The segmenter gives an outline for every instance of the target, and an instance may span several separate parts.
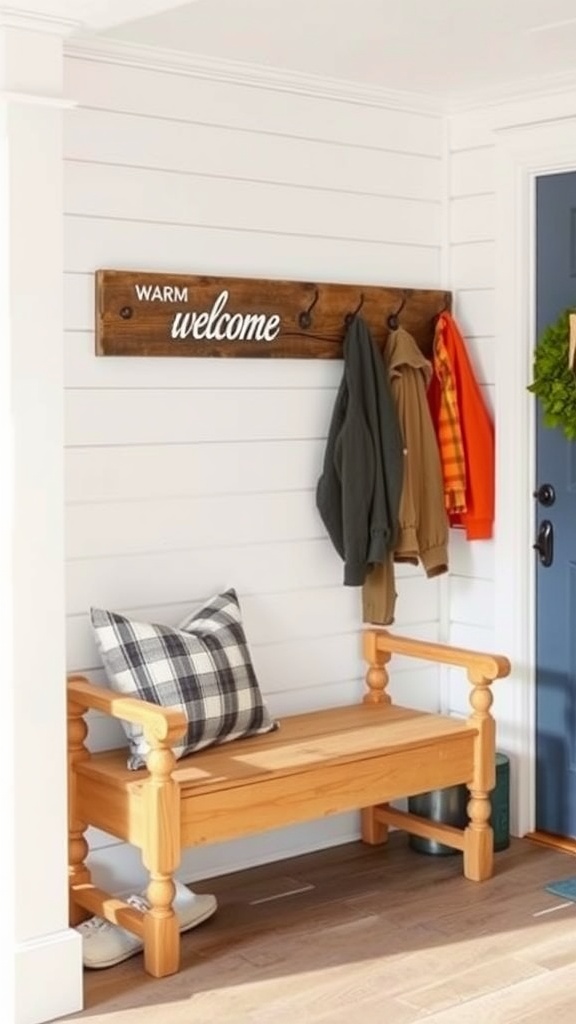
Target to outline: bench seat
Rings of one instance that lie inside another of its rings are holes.
[[[358,807],[367,796],[370,803],[383,802],[422,791],[423,772],[431,789],[472,779],[475,730],[460,720],[394,706],[366,704],[329,709],[284,718],[278,731],[209,748],[177,761],[172,773],[180,792],[182,844],[187,847],[230,838]],[[126,750],[99,753],[78,765],[77,796],[79,814],[90,816],[92,825],[140,846],[142,841],[142,792],[150,773],[144,768],[133,772],[126,767]],[[114,807],[121,800],[131,807],[119,820]],[[115,802],[106,798],[111,790],[115,791]]]

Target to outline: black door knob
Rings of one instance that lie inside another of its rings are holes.
[[[534,492],[534,496],[542,506],[547,507],[551,507],[554,503],[556,499],[554,486],[548,483],[544,483]]]

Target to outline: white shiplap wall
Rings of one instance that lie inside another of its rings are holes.
[[[494,145],[490,134],[481,130],[472,114],[451,119],[448,135],[449,161],[449,268],[456,318],[463,333],[476,375],[490,410],[494,413],[495,369],[495,210]],[[452,529],[450,552],[451,572],[449,594],[450,621],[449,638],[453,644],[488,650],[494,650],[494,541],[467,541],[464,534]],[[448,694],[448,709],[461,714],[469,713],[468,693],[455,673],[451,673]]]
[[[65,148],[67,603],[68,667],[103,680],[87,617],[92,604],[172,624],[218,590],[233,584],[238,591],[257,672],[274,714],[356,700],[361,691],[359,592],[342,586],[342,570],[316,511],[314,493],[342,364],[323,361],[94,358],[93,273],[99,267],[441,288],[444,202],[443,124],[437,116],[222,82],[69,56],[67,90],[81,105],[66,115]],[[358,833],[356,816],[347,816],[194,853],[182,866],[182,878],[193,878],[352,838]],[[399,584],[398,625],[405,631],[432,638],[438,635],[441,584],[407,568]],[[135,882],[142,874],[134,850],[93,833],[91,861],[99,881],[116,889]],[[392,690],[405,702],[437,707],[438,679],[434,669],[409,670],[400,661]],[[91,719],[90,745],[106,748],[122,741],[121,731],[99,716]]]

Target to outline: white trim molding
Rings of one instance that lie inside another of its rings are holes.
[[[497,471],[496,594],[496,639],[498,647],[509,655],[513,668],[511,679],[504,684],[505,694],[499,724],[500,742],[514,757],[516,801],[512,809],[512,833],[520,836],[535,828],[535,574],[532,550],[534,527],[533,493],[535,482],[535,401],[526,389],[530,383],[535,334],[535,183],[538,176],[576,169],[576,119],[498,131],[496,137],[497,222],[499,226],[496,250],[497,355],[496,372]]]
[[[16,1007],[15,1020],[20,1024],[40,1024],[71,1013],[73,1007],[83,1007],[83,974],[81,965],[82,947],[82,937],[75,929],[68,929],[19,944],[16,950]],[[66,984],[59,984],[58,979],[66,978]]]
[[[49,3],[23,4],[14,2],[9,5],[0,4],[0,28],[14,28],[64,36],[72,33],[80,28],[82,23],[78,18],[72,16],[70,3]]]
[[[163,13],[180,5],[178,0],[11,0],[10,4],[0,4],[0,26],[66,35],[84,28],[95,31],[101,31],[123,23]]]
[[[270,67],[237,60],[217,58],[175,50],[165,49],[95,36],[82,35],[67,41],[65,52],[68,57],[174,74],[179,74],[213,81],[335,100],[339,101],[440,117],[443,109],[441,98],[418,93],[398,91],[340,79]]]
[[[456,115],[469,111],[488,115],[493,127],[501,127],[539,119],[539,109],[555,106],[554,116],[567,116],[576,87],[576,72],[570,71],[500,84],[481,90],[473,90],[456,97],[443,92],[431,93],[394,89],[363,82],[325,76],[226,58],[222,58],[121,40],[92,33],[109,25],[131,20],[117,11],[115,15],[99,19],[85,16],[83,32],[71,36],[66,45],[66,55],[72,58],[188,76],[238,85],[303,95],[438,117]],[[129,10],[130,0],[126,0],[125,11]],[[166,3],[163,9],[176,5]],[[97,5],[104,10],[106,3]]]
[[[576,86],[576,71],[571,70],[524,78],[505,83],[501,83],[470,91],[458,97],[448,97],[446,101],[446,114],[457,114],[472,111],[485,111],[489,108],[496,108],[503,105],[522,103],[532,99],[538,101],[545,99],[561,98],[575,92]]]
[[[0,942],[3,958],[3,1019],[34,1024],[82,1009],[82,937],[67,927],[66,770],[65,631],[63,409],[64,374],[63,329],[63,113],[60,93],[63,75],[63,35],[0,27],[0,47],[11,56],[0,64],[0,274],[0,484],[3,499],[0,520],[0,579],[0,633],[3,655],[3,723],[6,741],[0,748],[0,772],[7,781],[0,796],[1,819],[7,836],[0,886],[5,913],[0,916]],[[28,751],[50,738],[50,753],[40,773],[34,771]],[[30,646],[29,631],[37,601],[44,611],[35,623],[35,644]],[[4,1005],[9,998],[15,1002],[15,1016]]]

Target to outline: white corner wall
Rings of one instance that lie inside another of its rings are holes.
[[[444,185],[443,122],[437,116],[207,79],[70,55],[67,61],[67,91],[81,102],[65,121],[65,310],[67,667],[104,680],[87,619],[90,604],[170,623],[228,584],[237,588],[259,679],[274,714],[338,704],[361,694],[360,593],[342,585],[342,565],[330,545],[315,507],[315,488],[342,363],[322,361],[99,358],[94,357],[94,270],[102,267],[441,288]],[[357,816],[346,816],[197,852],[183,864],[181,875],[187,880],[357,837]],[[423,637],[438,637],[442,584],[407,568],[399,581],[398,627]],[[90,860],[98,882],[117,890],[143,878],[135,850],[94,832]],[[436,708],[440,696],[436,669],[409,670],[399,661],[392,689],[405,702]],[[120,730],[96,715],[91,720],[90,744],[98,749],[123,742]]]
[[[8,19],[0,8],[0,621],[2,660],[2,747],[0,752],[2,843],[1,863],[3,888],[0,939],[2,954],[2,1021],[31,1024],[79,1010],[82,1002],[81,939],[68,925],[67,889],[66,707],[64,633],[63,397],[62,220],[62,28],[55,18],[48,32],[11,11]]]
[[[495,232],[494,142],[490,134],[480,133],[473,114],[452,119],[448,130],[449,197],[448,216],[449,274],[454,296],[454,312],[465,339],[477,379],[491,413],[495,411]],[[450,552],[451,573],[449,591],[449,641],[457,645],[483,650],[495,650],[495,576],[494,541],[466,541],[464,531],[452,530]],[[448,709],[460,714],[469,713],[468,694],[457,673],[450,673]]]

